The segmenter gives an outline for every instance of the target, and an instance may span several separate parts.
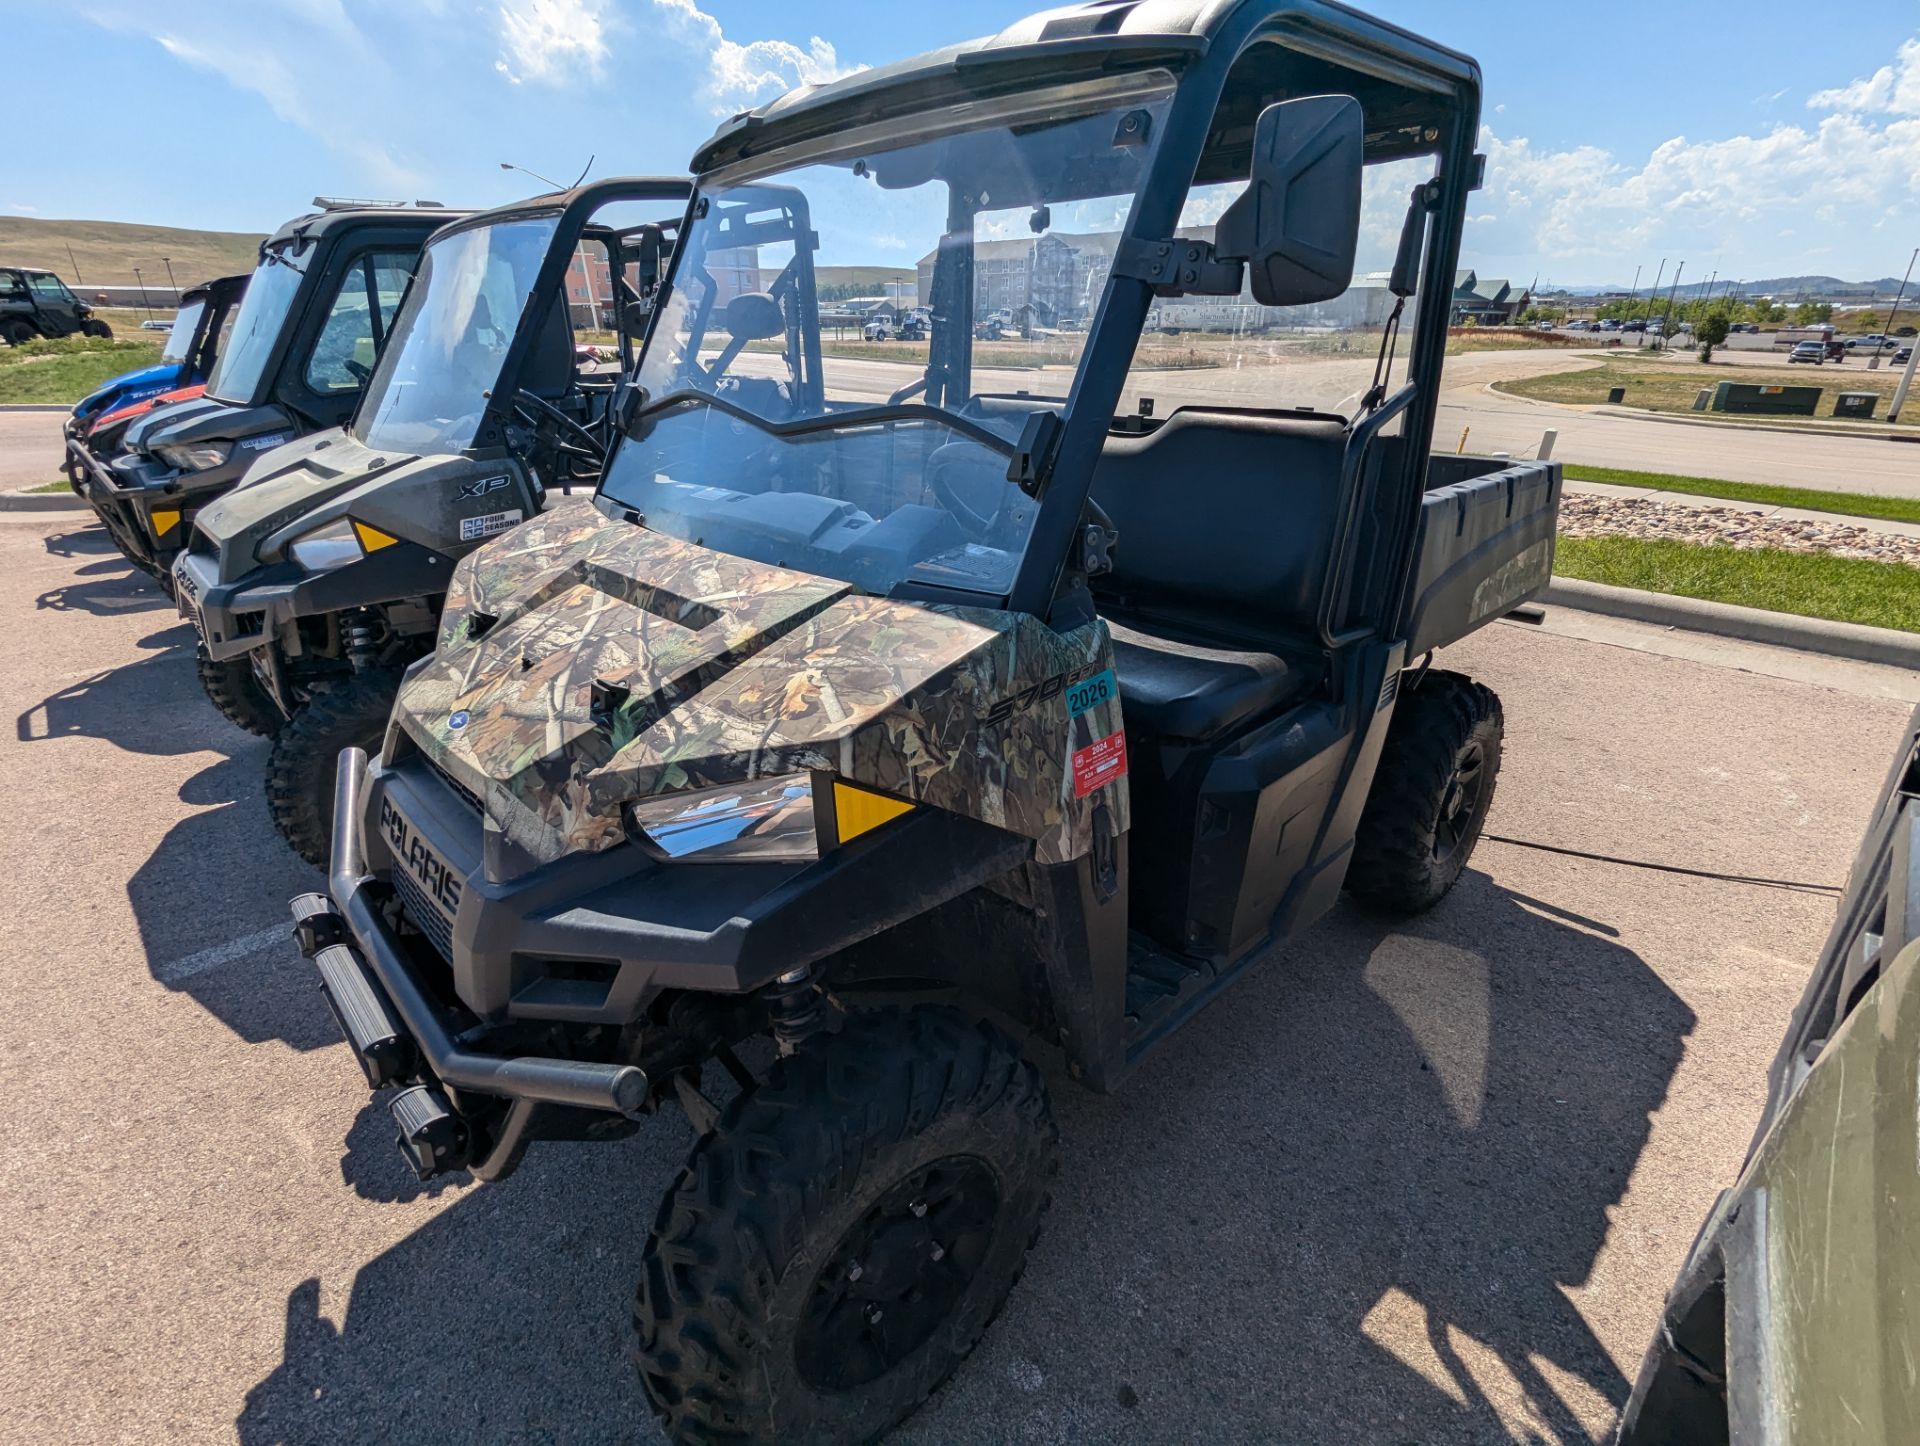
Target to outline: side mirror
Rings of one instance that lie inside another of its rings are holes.
[[[1250,180],[1246,190],[1223,214],[1215,230],[1215,253],[1223,259],[1245,260],[1253,298],[1264,306],[1286,307],[1330,300],[1346,292],[1352,283],[1360,218],[1364,138],[1362,108],[1351,96],[1330,95],[1299,98],[1267,106],[1256,122]]]

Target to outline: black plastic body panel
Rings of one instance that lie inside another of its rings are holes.
[[[367,867],[376,878],[392,879],[395,866],[381,812],[390,799],[415,834],[428,842],[460,884],[450,928],[452,985],[461,1003],[484,1019],[553,1018],[630,1023],[659,988],[746,993],[799,964],[817,960],[919,915],[1026,862],[1030,841],[942,811],[921,809],[809,863],[667,863],[625,846],[565,858],[502,884],[485,878],[481,818],[418,755],[368,773],[360,826]],[[544,961],[611,965],[611,984],[592,1001],[569,1002],[564,993],[540,988]]]
[[[1431,459],[1427,491],[1422,503],[1411,582],[1395,635],[1404,638],[1412,656],[1456,641],[1541,592],[1551,578],[1555,536],[1563,482],[1561,465],[1553,462],[1508,463],[1499,459],[1440,456]]]

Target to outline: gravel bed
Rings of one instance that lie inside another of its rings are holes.
[[[1920,538],[1891,534],[1841,522],[1785,519],[1730,507],[1685,505],[1638,498],[1619,498],[1569,492],[1563,497],[1560,515],[1561,535],[1577,538],[1619,536],[1676,540],[1699,544],[1716,544],[1750,549],[1769,548],[1899,563],[1920,568]]]

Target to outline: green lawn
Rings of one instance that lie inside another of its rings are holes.
[[[1576,539],[1559,538],[1554,571],[1564,577],[1825,619],[1920,632],[1920,571],[1900,564],[1769,549],[1740,549],[1719,545],[1698,545],[1663,539],[1604,538]]]
[[[49,494],[70,491],[71,487],[68,481],[62,479],[26,488],[24,491],[30,494]]]
[[[0,347],[0,404],[75,403],[112,377],[158,362],[161,337],[154,333],[151,339],[79,339],[39,340],[17,347]]]
[[[1737,416],[1738,421],[1791,427],[1811,423],[1846,426],[1849,422],[1829,415],[1839,392],[1872,392],[1879,395],[1878,415],[1860,425],[1886,427],[1885,413],[1899,379],[1899,369],[1884,365],[1878,371],[1868,371],[1864,357],[1845,364],[1749,367],[1623,354],[1588,368],[1493,383],[1496,390],[1536,400],[1574,404],[1605,404],[1610,388],[1625,387],[1625,406],[1667,413],[1726,418],[1727,413],[1694,413],[1696,394],[1726,381],[1773,385],[1814,386],[1824,391],[1814,418]],[[1904,429],[1915,414],[1909,411],[1898,425]]]
[[[1841,515],[1907,522],[1920,522],[1920,500],[1767,484],[1748,483],[1569,463],[1563,464],[1566,475],[1571,479],[1653,489],[1765,505],[1801,508]]]

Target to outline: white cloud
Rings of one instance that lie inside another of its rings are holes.
[[[558,86],[581,76],[598,80],[608,53],[606,33],[609,0],[506,0],[497,11],[504,54],[495,63],[495,69],[515,85],[527,81]]]
[[[706,74],[704,93],[712,108],[721,114],[800,85],[820,85],[866,68],[859,65],[841,65],[834,45],[820,36],[812,36],[805,48],[784,40],[758,40],[742,43],[726,37],[718,20],[689,0],[653,0],[654,8],[666,17],[669,28],[686,44],[704,55]]]
[[[11,212],[29,215],[38,214],[38,207],[18,202],[10,204],[8,208]]]
[[[1846,85],[1817,92],[1808,98],[1810,109],[1858,113],[1887,113],[1904,116],[1920,116],[1920,37],[1902,43],[1893,63],[1882,67],[1867,78],[1854,80]]]
[[[137,0],[94,0],[87,17],[105,28],[145,36],[178,61],[217,75],[235,89],[259,96],[278,118],[320,139],[330,149],[351,161],[370,183],[394,194],[418,194],[425,181],[393,148],[394,125],[367,102],[401,85],[386,59],[388,48],[374,43],[355,23],[340,0],[256,0],[242,16],[220,10],[171,7],[159,12]]]
[[[1624,280],[1644,255],[1721,256],[1732,270],[1754,276],[1796,270],[1805,250],[1776,242],[1781,227],[1801,218],[1815,222],[1823,206],[1850,232],[1848,258],[1837,264],[1858,269],[1861,277],[1883,274],[1889,264],[1869,232],[1876,221],[1887,220],[1893,230],[1920,230],[1920,39],[1901,46],[1896,62],[1867,79],[1815,95],[1812,105],[1826,112],[1810,124],[1777,125],[1767,133],[1698,140],[1676,135],[1638,159],[1592,145],[1554,151],[1483,127],[1482,146],[1489,157],[1485,212],[1501,219],[1474,227],[1473,257],[1587,261],[1577,269],[1597,280]]]

